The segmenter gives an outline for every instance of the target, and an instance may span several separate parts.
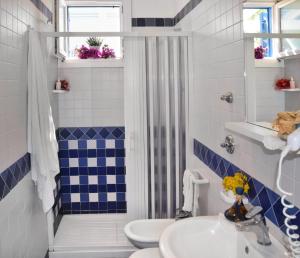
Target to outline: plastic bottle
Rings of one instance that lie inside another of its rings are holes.
[[[61,90],[61,81],[59,80],[57,80],[55,86],[56,91],[57,90]]]
[[[296,88],[296,84],[294,79],[295,78],[291,77],[290,82],[290,87],[291,89],[295,89]]]

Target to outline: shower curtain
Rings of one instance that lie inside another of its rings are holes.
[[[59,173],[58,148],[50,103],[48,93],[47,80],[47,70],[45,52],[42,46],[46,46],[46,44],[41,44],[41,40],[37,31],[29,30],[29,37],[28,64],[28,147],[28,151],[31,155],[31,173],[33,181],[36,183],[39,197],[42,200],[44,212],[48,212],[52,207],[54,203],[54,196],[53,191],[56,185],[55,176]]]
[[[135,98],[125,98],[125,121],[129,144],[128,163],[128,175],[136,170],[142,178],[140,183],[146,186],[138,192],[145,201],[145,205],[140,209],[147,209],[147,218],[163,218],[174,217],[177,208],[181,208],[183,203],[182,190],[182,180],[185,167],[185,156],[186,122],[185,112],[186,92],[188,88],[188,37],[139,37],[139,38],[125,38],[125,90],[126,94],[134,94]],[[138,149],[129,147],[137,144],[141,144]]]

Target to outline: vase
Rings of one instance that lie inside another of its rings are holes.
[[[245,221],[246,219],[247,210],[244,205],[243,200],[243,195],[236,195],[236,199],[235,203],[230,207],[232,208],[227,209],[224,214],[227,219],[233,222]]]
[[[101,46],[91,46],[88,48],[96,50],[100,50]]]

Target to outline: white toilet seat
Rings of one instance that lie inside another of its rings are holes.
[[[161,258],[161,254],[160,253],[159,248],[146,248],[148,249],[143,249],[136,252],[132,254],[129,258]]]
[[[175,222],[175,220],[173,219],[147,219],[145,220],[136,220],[129,223],[125,226],[124,230],[125,234],[130,241],[133,245],[139,248],[149,248],[158,247],[159,243],[159,240],[162,233],[166,228],[167,227]]]

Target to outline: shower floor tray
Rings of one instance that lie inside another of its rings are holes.
[[[55,250],[49,253],[49,258],[61,258],[59,257],[68,258],[70,257],[75,258],[95,258],[127,258],[136,250],[127,239],[123,231],[124,226],[127,223],[125,215],[103,214],[84,214],[80,215],[64,215],[61,221],[55,236],[53,249]]]

